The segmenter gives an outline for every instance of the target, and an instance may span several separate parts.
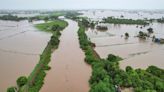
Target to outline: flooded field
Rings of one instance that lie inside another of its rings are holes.
[[[117,18],[120,18],[122,14],[124,18],[140,19],[148,18],[148,19],[152,18],[156,19],[160,18],[164,16],[164,11],[162,10],[149,10],[151,11],[147,10],[87,10],[85,11],[79,11],[84,14],[82,16],[90,18],[96,20],[101,20],[103,18],[110,17],[108,16],[113,16]]]
[[[42,52],[47,44],[47,43],[49,40],[51,35],[47,33],[38,31],[38,30],[33,27],[33,24],[39,23],[43,21],[41,21],[32,23],[28,23],[28,21],[13,22],[9,21],[0,21],[0,79],[0,92],[5,92],[8,87],[16,85],[16,79],[21,76],[26,75],[24,76],[28,76],[34,68],[36,64],[37,64],[39,60],[39,56]]]
[[[59,48],[53,52],[55,53],[52,54],[51,63],[50,61],[51,70],[47,72],[47,75],[45,79],[45,83],[42,88],[41,91],[42,92],[88,92],[89,90],[89,85],[88,81],[91,75],[91,67],[85,63],[84,59],[85,57],[84,52],[80,49],[79,44],[77,32],[78,30],[78,26],[76,22],[75,21],[67,20],[65,21],[67,21],[69,25],[67,26],[65,30],[63,30],[60,40]]]
[[[108,30],[106,31],[102,31],[95,29],[88,29],[86,32],[91,41],[95,43],[96,44],[96,48],[95,49],[102,58],[106,58],[108,54],[114,54],[119,56],[123,58],[124,60],[120,62],[120,66],[124,69],[125,67],[129,65],[135,68],[147,68],[147,66],[153,65],[157,66],[161,68],[164,68],[164,62],[162,61],[164,58],[162,57],[164,54],[164,45],[159,44],[152,42],[152,38],[146,39],[148,40],[142,40],[134,36],[137,36],[139,31],[147,32],[147,29],[151,27],[151,29],[152,27],[154,32],[151,36],[151,37],[154,35],[158,38],[164,38],[164,24],[156,23],[154,22],[149,25],[141,28],[140,27],[142,26],[132,25],[126,25],[120,24],[122,25],[114,24],[101,24],[99,25],[104,25],[108,27]],[[85,12],[83,16],[90,16],[88,17],[95,19],[93,20],[100,19],[100,21],[103,17],[108,16],[113,16],[117,17],[122,14],[125,18],[141,19],[144,18],[160,18],[163,16],[164,16],[163,12],[153,13],[155,14],[150,14],[150,12],[146,13],[138,12],[130,12],[110,11],[101,11],[103,13],[99,13],[101,12],[99,11],[93,13],[96,13],[92,15],[93,12],[90,11],[91,12],[87,11],[89,12]],[[127,31],[128,32],[130,37],[127,39],[125,39],[124,35]],[[143,16],[139,16],[138,13],[141,15]]]

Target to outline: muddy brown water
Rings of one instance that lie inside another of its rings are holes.
[[[0,92],[6,92],[6,90],[8,87],[15,86],[17,78],[21,76],[28,76],[32,71],[38,62],[39,60],[39,54],[41,54],[50,38],[51,34],[43,32],[40,31],[33,27],[33,24],[40,23],[42,22],[29,23],[26,21],[15,22],[9,21],[0,21]]]
[[[131,66],[134,68],[142,68],[144,69],[151,65],[153,65],[157,66],[161,68],[164,68],[163,56],[164,54],[164,45],[159,45],[161,44],[154,43],[150,40],[153,40],[150,38],[145,41],[141,40],[133,36],[137,36],[138,32],[141,31],[147,32],[147,28],[151,27],[154,29],[154,33],[151,36],[155,35],[158,38],[164,38],[164,24],[154,22],[148,26],[144,27],[141,30],[140,25],[137,29],[137,25],[129,25],[119,24],[121,25],[115,24],[99,24],[101,25],[105,25],[109,28],[108,29],[107,31],[102,31],[95,29],[88,29],[86,32],[91,41],[95,43],[96,45],[95,51],[103,58],[106,58],[108,54],[114,54],[119,56],[123,58],[125,60],[121,61],[120,62],[120,66],[123,70],[127,66]],[[104,17],[111,16],[120,17],[118,16],[124,15],[124,18],[142,19],[145,18],[161,18],[164,14],[163,12],[158,12],[158,13],[154,11],[145,12],[135,11],[131,12],[125,11],[107,11],[109,10],[101,12],[102,11],[95,11],[94,10],[95,14],[93,14],[93,11],[84,11],[84,15],[82,16],[87,16],[91,18],[93,20],[100,20]],[[125,33],[128,32],[130,36],[129,39],[124,39],[124,33]],[[136,14],[139,13],[140,15]],[[120,36],[123,35],[123,37]]]
[[[71,20],[65,20],[67,21],[69,25],[64,30],[61,35],[60,40],[59,48],[57,50],[56,49],[52,55],[51,61],[49,65],[51,66],[51,70],[47,72],[47,75],[45,79],[45,83],[42,88],[41,91],[42,92],[88,92],[89,90],[89,85],[88,81],[91,75],[91,67],[85,63],[84,59],[85,57],[84,52],[80,49],[79,44],[77,32],[78,30],[78,26],[76,22]]]

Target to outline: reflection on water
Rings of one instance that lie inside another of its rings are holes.
[[[16,80],[18,77],[23,75],[28,76],[34,68],[37,63],[38,63],[39,59],[39,54],[41,54],[45,47],[47,43],[50,38],[50,34],[38,31],[38,30],[33,27],[33,24],[31,24],[26,21],[15,22],[7,21],[0,21],[0,79],[0,92],[5,92],[7,88],[8,87],[16,85]]]
[[[65,20],[67,21],[69,25],[68,26],[62,33],[60,40],[59,48],[56,50],[54,52],[52,56],[50,64],[51,68],[50,72],[49,70],[45,79],[45,83],[42,88],[41,91],[42,92],[88,92],[89,90],[89,85],[88,81],[90,77],[91,73],[91,69],[89,65],[86,64],[84,60],[85,56],[82,50],[80,49],[79,44],[77,32],[78,30],[78,26],[76,22],[69,20]]]
[[[142,28],[143,29],[139,28],[142,26],[137,27],[137,25],[126,25],[120,24],[122,25],[114,24],[105,24],[108,28],[108,30],[104,32],[103,31],[99,31],[95,29],[88,29],[86,32],[86,33],[90,39],[90,40],[96,44],[96,48],[95,49],[102,58],[106,58],[108,54],[112,53],[121,57],[125,59],[119,63],[122,69],[129,65],[134,67],[135,68],[145,68],[150,65],[155,65],[161,68],[164,68],[164,62],[162,62],[164,53],[164,45],[157,44],[152,42],[152,38],[147,39],[146,41],[138,39],[138,38],[134,36],[137,36],[139,31],[147,32],[147,29],[151,27],[152,27],[154,32],[151,36],[155,35],[158,38],[164,38],[164,24],[156,23],[151,23],[151,24]],[[96,19],[100,18],[97,16],[104,16],[103,14],[107,15],[105,16],[115,15],[118,11],[117,12],[113,11],[107,12],[104,11],[102,14],[100,14],[96,12],[95,15],[93,15],[95,19],[98,18]],[[157,18],[163,16],[163,13],[154,14],[150,16],[144,15],[145,13],[142,14],[142,15],[148,18],[152,18],[153,17]],[[124,35],[127,31],[128,32],[130,36],[127,40],[126,38],[125,40]],[[124,16],[127,17],[131,18],[135,17],[134,19],[136,18],[133,13],[129,13],[129,16]],[[88,10],[87,14],[84,13],[85,16],[90,13]],[[158,15],[159,16],[154,16],[154,15]]]

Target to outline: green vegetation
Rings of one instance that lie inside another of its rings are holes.
[[[17,88],[15,87],[11,87],[7,89],[7,92],[16,92]]]
[[[16,21],[25,20],[27,18],[23,17],[20,17],[9,14],[7,15],[0,16],[0,20],[5,20]]]
[[[148,72],[164,80],[164,70],[159,68],[155,66],[150,66],[145,70]]]
[[[48,32],[52,32],[53,34],[54,31],[58,31],[62,30],[68,25],[67,22],[60,20],[54,20],[54,21],[47,23],[37,24],[36,27],[41,30],[44,31]]]
[[[46,75],[46,71],[50,69],[50,66],[48,66],[48,62],[49,63],[51,58],[51,54],[53,51],[53,50],[57,49],[60,41],[59,40],[60,35],[61,35],[60,31],[62,30],[67,26],[67,22],[66,22],[62,20],[57,20],[49,23],[45,23],[36,25],[37,28],[41,30],[48,31],[46,32],[50,32],[54,35],[51,36],[50,42],[49,40],[48,44],[41,55],[40,54],[40,59],[38,64],[35,67],[31,74],[29,76],[28,75],[27,82],[25,77],[22,77],[18,78],[17,83],[19,87],[19,92],[39,92],[39,91],[44,83],[44,79]],[[51,28],[53,26],[57,26],[55,25],[59,25],[60,30],[59,29],[57,30],[52,30],[48,28]]]
[[[23,86],[27,83],[27,78],[24,76],[22,76],[17,79],[17,84],[19,88]]]
[[[141,25],[145,25],[150,24],[144,20],[141,20],[137,19],[139,20],[126,19],[122,19],[110,17],[106,18],[104,18],[103,21],[104,23],[108,23],[119,24],[134,24]]]
[[[157,19],[157,22],[162,23],[164,23],[164,17],[163,17],[159,19]]]
[[[85,22],[79,22],[79,27],[80,27],[78,32],[79,38],[80,47],[84,50],[86,57],[85,56],[85,61],[92,66],[92,75],[89,81],[91,87],[90,92],[115,92],[115,89],[111,79],[107,72],[103,67],[104,66],[103,62],[100,61],[102,61],[96,53],[91,46],[92,46],[91,42],[88,39],[85,33],[85,24],[82,24]]]
[[[151,27],[147,29],[148,33],[150,34],[154,33],[153,28],[151,28]]]
[[[142,39],[146,39],[148,36],[148,34],[144,32],[140,31],[139,32],[138,37]]]
[[[154,66],[151,66],[145,70],[139,69],[134,70],[131,66],[126,67],[126,71],[120,69],[119,65],[119,61],[122,60],[120,57],[110,54],[108,55],[107,59],[101,59],[96,53],[93,48],[91,43],[88,39],[86,34],[85,33],[85,25],[83,25],[83,23],[79,21],[79,27],[80,27],[78,32],[79,38],[80,47],[82,48],[85,53],[85,61],[92,66],[92,75],[89,81],[90,85],[91,88],[89,92],[115,92],[121,89],[120,88],[126,88],[130,87],[134,88],[134,91],[137,92],[163,92],[164,88],[164,75],[163,77],[164,70],[162,69],[160,69]]]
[[[29,16],[28,21],[31,22],[34,20],[44,20],[46,22],[50,20],[57,20],[59,16],[57,15],[43,15],[45,16],[37,15],[39,16],[30,17]]]
[[[126,39],[129,38],[129,32],[128,34],[126,31],[125,36]]]

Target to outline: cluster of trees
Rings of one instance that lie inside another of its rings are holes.
[[[89,81],[91,87],[90,92],[115,92],[115,88],[113,84],[112,83],[111,77],[109,76],[107,72],[103,67],[103,62],[100,61],[102,61],[95,53],[95,52],[92,47],[91,43],[88,39],[86,34],[85,33],[85,24],[82,23],[85,23],[80,21],[79,24],[80,27],[78,32],[79,38],[80,47],[84,50],[85,54],[86,58],[85,56],[85,61],[92,66],[92,75]]]
[[[84,27],[89,28],[87,27],[95,28],[95,24],[96,25],[93,21],[88,21],[90,20],[84,17],[83,18],[79,18],[81,19],[81,23],[82,23]]]
[[[145,25],[149,24],[149,23],[143,20],[137,19],[139,20],[126,19],[122,19],[110,17],[106,18],[104,18],[103,21],[104,23],[108,23],[119,24],[134,24],[141,25]]]
[[[82,15],[83,14],[75,11],[67,11],[65,15],[65,17],[70,19],[77,20],[80,18],[76,16]]]
[[[19,88],[20,88],[26,84],[27,82],[27,77],[23,76],[22,76],[18,78],[16,82],[17,82],[18,89],[17,87],[11,87],[7,89],[7,92],[17,92]]]
[[[59,16],[57,15],[51,15],[47,16],[38,16],[30,17],[29,16],[28,21],[31,22],[35,20],[44,20],[46,22],[50,20],[54,20],[58,19]]]
[[[137,92],[163,92],[164,88],[164,78],[163,73],[164,75],[164,70],[153,66],[148,67],[146,70],[138,69],[134,70],[132,67],[128,66],[127,66],[125,71],[119,68],[119,61],[122,60],[120,57],[110,54],[108,55],[107,59],[102,59],[98,57],[95,54],[95,53],[90,41],[88,39],[85,33],[85,27],[82,22],[79,22],[79,24],[80,28],[78,32],[80,45],[83,50],[84,50],[85,54],[85,61],[92,66],[92,75],[89,81],[91,87],[90,92],[114,92],[119,91],[121,87],[130,87],[134,88],[134,91]]]
[[[50,42],[49,40],[48,44],[41,55],[40,54],[40,59],[38,64],[37,64],[32,72],[28,77],[29,78],[23,77],[21,77],[17,79],[18,89],[14,89],[17,87],[11,87],[7,89],[7,92],[17,92],[16,90],[18,90],[18,92],[35,92],[39,92],[39,91],[44,83],[44,79],[46,75],[46,71],[50,69],[50,66],[48,66],[49,61],[50,63],[51,54],[53,50],[58,48],[59,42],[59,38],[61,34],[60,31],[48,30],[50,31],[54,34],[51,37]],[[48,29],[45,27],[48,27],[52,25],[52,24],[55,25],[55,23],[64,29],[67,25],[68,24],[64,21],[60,20],[60,21],[59,23],[59,19],[57,23],[56,22],[51,24],[51,23],[38,24],[42,26],[36,26],[38,29],[43,30]]]
[[[156,20],[160,23],[164,23],[164,17],[163,17],[159,19]]]
[[[139,30],[138,37],[142,39],[146,39],[149,35],[147,33],[140,31]]]
[[[118,56],[110,55],[109,55],[107,59],[104,64],[104,69],[108,72],[109,76],[113,79],[113,85],[118,85],[122,87],[133,87],[135,92],[163,92],[164,88],[164,81],[162,73],[164,73],[164,70],[162,69],[160,69],[154,66],[151,66],[145,70],[139,69],[134,70],[134,69],[129,66],[126,67],[126,71],[124,71],[119,68],[119,64],[120,58]]]
[[[9,14],[7,15],[0,16],[0,20],[4,20],[17,21],[28,19],[25,17],[20,17]]]

